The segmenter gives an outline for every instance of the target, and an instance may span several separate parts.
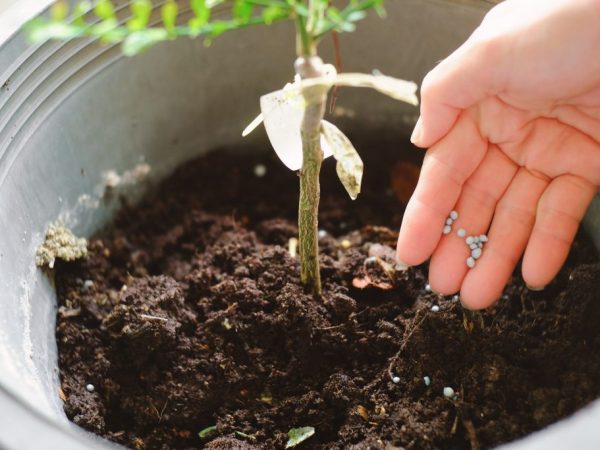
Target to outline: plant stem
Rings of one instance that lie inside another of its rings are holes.
[[[303,94],[306,104],[301,130],[303,154],[303,162],[300,174],[300,192],[298,222],[299,234],[299,252],[301,264],[301,280],[305,287],[316,296],[321,296],[321,282],[318,255],[318,210],[320,194],[319,176],[323,155],[320,142],[321,124],[324,114],[327,95],[327,89],[321,85],[303,89]],[[296,73],[303,79],[323,76],[322,68],[323,64],[320,58],[308,55],[299,57],[295,64]]]

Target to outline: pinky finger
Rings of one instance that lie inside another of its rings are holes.
[[[598,188],[588,181],[574,175],[563,175],[554,179],[548,186],[540,199],[537,210],[536,221],[524,255],[522,267],[523,278],[529,287],[536,290],[544,288],[556,275],[564,263],[567,257],[580,223]]]

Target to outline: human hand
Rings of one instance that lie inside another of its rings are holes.
[[[460,291],[461,300],[466,307],[476,309],[488,307],[498,299],[522,255],[522,275],[530,289],[541,289],[553,279],[566,259],[580,222],[600,183],[600,2],[592,0],[508,0],[490,10],[480,26],[464,44],[426,76],[421,89],[421,116],[411,139],[418,147],[428,147],[418,184],[407,206],[398,241],[397,258],[408,265],[420,264],[430,257],[429,282],[434,291],[447,295]],[[471,251],[456,231],[463,227],[469,235],[488,234],[489,239],[474,268],[469,270],[465,262]],[[451,210],[460,213],[449,235],[442,235],[441,231]]]

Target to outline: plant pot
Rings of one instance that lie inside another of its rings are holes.
[[[103,190],[107,174],[139,174],[117,189],[132,201],[181,163],[213,148],[241,145],[241,131],[257,112],[259,96],[282,86],[292,77],[292,69],[280,61],[292,61],[294,52],[290,25],[275,25],[268,29],[248,29],[218,38],[208,50],[197,41],[180,40],[163,44],[134,59],[124,58],[117,47],[102,47],[87,41],[53,42],[30,48],[19,31],[0,46],[0,235],[0,311],[0,412],[0,447],[13,449],[54,448],[108,448],[112,445],[78,429],[65,418],[59,394],[55,333],[56,297],[51,280],[35,267],[34,256],[47,225],[58,218],[80,235],[89,236],[108,222],[119,206],[118,194],[106,200]],[[401,0],[387,3],[388,20],[368,19],[355,34],[341,36],[344,69],[366,72],[376,68],[387,74],[420,81],[430,68],[462,42],[476,26],[491,3],[483,1],[450,3],[445,1]],[[338,125],[384,136],[406,135],[415,123],[417,110],[369,93],[350,91],[344,94],[344,108],[351,113],[339,116]],[[600,404],[595,404],[571,418],[515,444],[515,448],[597,448],[600,444],[600,432],[589,424],[600,419]],[[585,221],[598,246],[600,242],[600,203],[594,203]],[[331,49],[323,49],[324,59],[333,60]],[[118,2],[124,9],[128,2]]]

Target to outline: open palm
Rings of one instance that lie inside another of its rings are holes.
[[[409,265],[419,264],[430,257],[430,284],[437,293],[448,294],[460,291],[462,303],[471,308],[485,308],[497,300],[519,260],[523,256],[522,272],[526,283],[534,289],[542,288],[553,279],[566,258],[580,222],[600,183],[600,60],[595,49],[600,48],[600,6],[593,1],[548,0],[543,8],[534,0],[509,0],[493,9],[468,41],[427,76],[422,87],[421,118],[413,136],[415,144],[428,148],[418,185],[407,207],[398,241],[398,259]],[[463,227],[469,235],[488,234],[489,241],[475,267],[469,270],[465,262],[471,250],[455,232]],[[440,234],[450,210],[458,211],[459,217],[449,235]]]

